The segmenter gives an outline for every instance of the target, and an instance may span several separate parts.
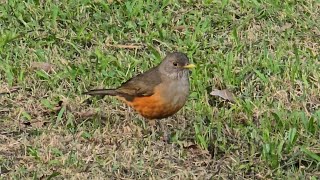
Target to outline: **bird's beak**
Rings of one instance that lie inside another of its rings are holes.
[[[197,66],[193,64],[189,64],[184,66],[183,67],[183,68],[190,69],[195,67]]]

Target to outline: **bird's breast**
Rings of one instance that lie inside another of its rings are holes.
[[[181,109],[184,105],[187,99],[189,92],[189,85],[188,81],[180,82],[182,81],[172,81],[170,82],[162,83],[154,89],[154,94],[150,96],[142,97],[137,97],[131,102],[126,102],[131,106],[143,116],[149,119],[158,119],[165,118],[172,115]]]
[[[169,82],[171,83],[166,83],[166,86],[161,88],[164,90],[163,94],[165,94],[165,101],[167,101],[169,103],[179,106],[183,106],[187,99],[187,97],[189,93],[189,81],[187,80],[177,80],[173,81]]]

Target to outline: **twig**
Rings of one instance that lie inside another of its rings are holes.
[[[112,47],[124,49],[140,49],[144,47],[143,45],[133,45],[135,44],[123,45],[120,44],[118,45],[107,44],[104,46],[108,47]]]
[[[10,90],[9,88],[7,92],[0,92],[0,95],[4,95],[16,92],[22,88],[18,86],[14,86],[16,87],[12,87]]]

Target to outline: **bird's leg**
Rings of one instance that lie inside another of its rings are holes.
[[[160,132],[162,132],[162,137],[161,135],[160,139],[166,142],[169,142],[170,138],[169,137],[167,125],[165,122],[166,121],[160,121],[162,120],[158,121],[157,122]]]
[[[168,130],[166,122],[161,120],[157,120],[153,119],[154,120],[149,120],[147,121],[149,126],[151,129],[151,135],[155,138],[157,137],[154,135],[160,136],[160,139],[166,142],[169,142],[170,138],[169,137]]]
[[[147,121],[149,128],[150,126],[151,131],[151,135],[154,137],[156,133],[154,132],[156,132],[156,128],[155,128],[157,125],[157,120],[156,119],[152,119]]]
[[[157,121],[154,119],[150,120],[147,121],[149,126],[153,127],[157,125]]]
[[[127,110],[125,114],[126,119],[129,119],[127,120],[132,119],[132,112],[133,112],[131,107],[127,105],[126,106]]]

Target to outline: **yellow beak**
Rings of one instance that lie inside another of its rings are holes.
[[[184,66],[183,67],[183,68],[190,69],[195,67],[197,66],[193,64],[189,64]]]

